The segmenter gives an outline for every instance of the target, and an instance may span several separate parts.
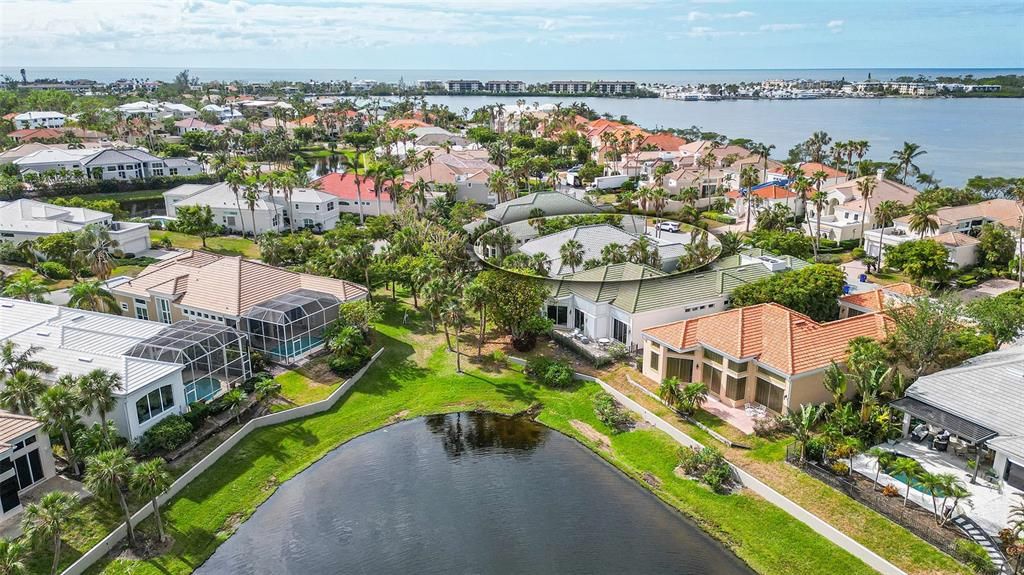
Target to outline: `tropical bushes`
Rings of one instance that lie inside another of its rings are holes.
[[[47,261],[39,264],[36,269],[43,276],[51,280],[62,280],[71,278],[71,271],[64,265],[55,261]]]
[[[161,451],[167,452],[172,451],[185,444],[191,436],[193,429],[192,424],[181,415],[174,414],[166,417],[154,425],[144,433],[138,444],[137,448],[140,453],[148,455]]]
[[[998,573],[998,570],[992,561],[987,552],[981,545],[973,541],[965,539],[958,539],[954,545],[954,552],[955,556],[968,565],[977,573],[986,575]]]
[[[701,449],[693,448],[681,448],[680,453],[680,467],[686,475],[696,478],[710,487],[713,491],[720,492],[725,490],[731,479],[731,469],[721,452],[712,447],[705,447]]]
[[[837,319],[839,314],[838,298],[842,295],[842,290],[845,283],[845,274],[839,267],[823,264],[813,264],[802,269],[783,272],[753,282],[738,286],[733,292],[731,297],[733,308],[770,302],[775,302],[822,322]]]
[[[632,419],[627,411],[621,408],[610,393],[600,392],[594,395],[593,403],[596,416],[606,425],[616,431],[622,431],[632,424]]]
[[[347,325],[341,327],[334,332],[327,341],[327,348],[332,354],[328,361],[328,365],[333,372],[341,376],[350,375],[359,369],[362,365],[371,355],[369,347],[363,334],[356,326]]]
[[[528,361],[524,371],[527,375],[543,385],[559,389],[566,389],[572,386],[574,381],[574,372],[569,364],[562,360],[555,360],[542,356],[538,356]]]

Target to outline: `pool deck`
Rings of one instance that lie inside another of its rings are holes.
[[[975,521],[988,533],[994,537],[1007,525],[1010,505],[1020,500],[1022,491],[1000,482],[993,484],[984,480],[984,466],[975,483],[971,483],[972,471],[966,467],[966,460],[950,452],[932,451],[927,444],[914,442],[906,439],[892,444],[879,444],[881,448],[914,458],[930,473],[949,473],[959,478],[971,495],[967,500],[961,500],[957,510]],[[854,457],[854,470],[873,480],[877,469],[876,458],[863,454]],[[910,499],[925,509],[933,510],[933,503],[930,495],[911,488]],[[907,484],[883,472],[879,476],[879,485],[894,484],[903,496]]]

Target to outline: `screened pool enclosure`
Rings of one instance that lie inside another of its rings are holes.
[[[340,301],[333,295],[306,289],[299,290],[276,297],[254,306],[244,313],[242,326],[249,336],[251,347],[262,352],[272,361],[290,363],[319,348],[323,343],[324,335],[329,326],[338,318]]]
[[[234,386],[241,383],[251,376],[251,369],[246,336],[238,331],[220,324],[183,320],[172,324],[155,335],[135,345],[127,354],[132,357],[184,365],[182,375],[187,403],[211,399]]]

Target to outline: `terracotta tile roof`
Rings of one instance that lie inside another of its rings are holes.
[[[1015,200],[998,198],[968,205],[938,208],[936,216],[941,224],[954,224],[961,221],[978,219],[983,218],[1012,228],[1018,226],[1021,215],[1020,205]],[[909,223],[910,216],[896,218],[895,222]]]
[[[768,200],[788,199],[796,197],[795,193],[781,186],[773,185],[754,190],[754,195],[763,199]],[[737,199],[741,197],[740,192],[735,190],[725,193],[726,197]]]
[[[239,316],[258,303],[304,288],[331,294],[343,301],[362,299],[366,294],[366,288],[355,283],[294,272],[239,257],[222,256],[200,251],[191,251],[149,266],[135,278],[113,289],[114,293],[145,297],[156,293],[176,296],[176,302],[184,306],[231,316]]]
[[[917,286],[904,282],[887,285],[871,291],[855,293],[843,296],[839,299],[843,303],[876,312],[884,311],[887,303],[892,303],[894,296],[900,297],[913,297],[924,295],[925,291]]]
[[[388,121],[387,125],[392,128],[409,129],[420,127],[427,127],[431,125],[418,119],[401,118]]]
[[[26,434],[42,426],[42,422],[31,416],[17,414],[4,410],[0,410],[0,449],[6,449],[10,447],[13,440]]]
[[[818,171],[822,171],[827,174],[827,178],[831,179],[835,178],[846,177],[845,173],[822,163],[814,162],[805,162],[798,167],[806,177],[810,178]]]
[[[356,201],[360,192],[364,201],[377,198],[373,193],[374,179],[365,177],[359,178],[359,187],[357,191],[356,176],[350,173],[345,173],[330,173],[314,181],[313,186],[322,191],[342,199]],[[381,200],[385,202],[391,202],[391,196],[386,187],[381,192]]]
[[[682,138],[669,133],[656,133],[648,136],[644,141],[642,145],[651,145],[656,147],[661,150],[671,152],[678,152],[680,147],[686,144],[686,140]]]
[[[28,128],[13,131],[7,134],[10,138],[20,141],[28,141],[44,139],[60,139],[64,133],[57,129],[51,128]]]
[[[768,303],[736,309],[645,329],[643,334],[677,350],[690,349],[699,346],[708,347],[738,359],[756,358],[758,362],[787,374],[794,375],[826,367],[832,361],[843,362],[849,341],[855,337],[883,338],[892,320],[882,313],[871,313],[826,323],[819,323],[806,316],[775,303]]]

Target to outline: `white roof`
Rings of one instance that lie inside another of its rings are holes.
[[[241,193],[237,199],[235,194],[227,183],[222,182],[205,186],[200,185],[198,190],[188,186],[196,186],[186,184],[167,191],[164,195],[172,197],[185,197],[175,205],[180,206],[206,205],[215,208],[249,209],[248,204],[241,200]],[[291,194],[291,203],[321,203],[336,200],[335,196],[322,191],[308,188],[295,188]],[[272,209],[271,205],[284,206],[284,196],[276,195],[272,197],[263,192],[255,205],[256,211]]]
[[[0,298],[0,338],[13,341],[21,349],[36,345],[40,350],[32,357],[55,367],[56,371],[48,378],[66,374],[81,376],[95,369],[105,369],[121,376],[123,388],[116,394],[126,395],[156,380],[181,370],[182,365],[124,356],[132,347],[164,330],[168,326],[161,323],[20,300]]]
[[[90,223],[112,219],[111,214],[86,208],[57,206],[29,199],[21,199],[8,202],[0,201],[0,230],[36,234],[51,234],[78,230]]]
[[[560,251],[562,246],[572,238],[581,243],[584,251],[583,260],[601,257],[601,250],[607,245],[616,243],[626,248],[640,237],[640,233],[632,233],[608,224],[595,224],[575,227],[527,241],[518,250],[528,255],[543,253],[547,255],[550,263],[550,275],[557,276],[575,272],[570,266],[563,266]],[[684,244],[666,239],[659,239],[648,237],[652,246],[656,246],[663,261],[667,263],[671,260],[676,259],[685,253]],[[582,271],[582,266],[577,266],[576,271]],[[630,223],[628,218],[624,218],[626,225]]]
[[[14,117],[14,121],[26,121],[57,118],[67,118],[64,114],[54,111],[30,111],[19,114]]]
[[[137,102],[128,103],[117,106],[116,109],[123,112],[140,112],[138,111],[154,112],[158,109],[156,105],[143,101],[135,101]]]
[[[20,166],[28,166],[42,164],[76,162],[81,162],[91,156],[96,155],[100,151],[94,148],[88,149],[70,149],[49,148],[40,150],[14,160],[13,163]]]
[[[195,109],[187,105],[178,103],[167,102],[163,102],[158,106],[165,110],[172,111],[176,111],[188,113],[194,113],[197,111]]]

